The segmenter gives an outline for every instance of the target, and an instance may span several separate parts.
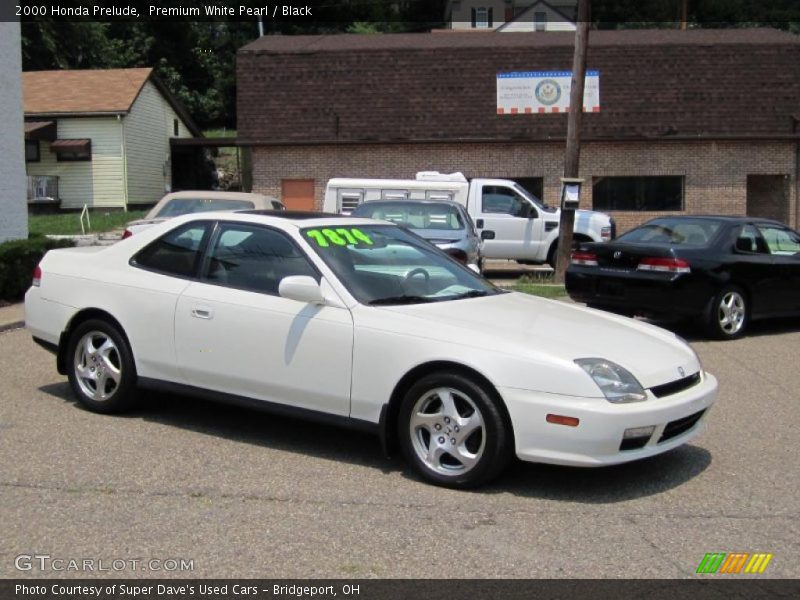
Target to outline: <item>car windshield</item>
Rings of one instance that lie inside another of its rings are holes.
[[[617,242],[648,244],[660,244],[672,246],[695,246],[702,247],[710,244],[720,227],[720,222],[708,219],[676,218],[658,218],[650,221],[617,237]]]
[[[414,230],[443,230],[456,231],[465,229],[465,222],[457,208],[449,204],[411,201],[412,202],[367,202],[359,206],[351,215],[355,216],[389,221]]]
[[[410,232],[396,226],[367,224],[355,226],[317,227],[303,229],[301,234],[359,302],[369,305],[413,304],[446,301],[485,296],[503,293],[499,288],[449,257],[434,246]]]
[[[162,209],[155,215],[157,218],[172,217],[189,214],[221,210],[224,211],[231,211],[245,209],[254,209],[254,203],[246,200],[240,200],[213,198],[175,198],[166,203]]]

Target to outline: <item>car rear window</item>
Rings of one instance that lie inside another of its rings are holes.
[[[165,204],[156,216],[157,218],[172,217],[189,214],[220,210],[225,211],[231,211],[255,208],[254,203],[250,201],[245,200],[197,198],[175,198]]]
[[[354,216],[384,220],[415,230],[462,230],[466,227],[464,220],[456,207],[446,204],[413,202],[384,203],[365,203],[359,206],[351,215]]]
[[[648,222],[623,234],[616,239],[620,242],[633,243],[660,244],[674,246],[694,246],[701,247],[709,245],[717,233],[721,225],[719,221],[706,219],[676,218],[660,218]]]

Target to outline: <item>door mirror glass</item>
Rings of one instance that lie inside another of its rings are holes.
[[[309,276],[287,276],[280,281],[278,290],[281,297],[305,303],[318,304],[324,304],[325,300],[319,283],[313,278]]]

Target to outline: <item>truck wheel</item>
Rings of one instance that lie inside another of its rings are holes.
[[[558,248],[558,242],[553,242],[548,252],[547,257],[547,263],[554,271],[556,268],[556,264]]]

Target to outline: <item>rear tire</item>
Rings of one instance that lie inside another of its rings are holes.
[[[706,317],[706,324],[710,335],[716,339],[728,340],[742,337],[749,324],[749,304],[745,292],[737,286],[731,285],[722,288],[713,298]]]
[[[74,394],[81,405],[94,412],[109,414],[121,412],[131,407],[134,402],[136,375],[135,366],[129,346],[125,338],[117,328],[104,320],[92,319],[79,324],[72,332],[69,339],[66,355],[66,364],[69,381]]]
[[[499,475],[511,457],[512,435],[501,410],[490,391],[469,377],[455,373],[435,373],[424,377],[407,392],[400,408],[398,423],[398,434],[403,454],[420,476],[432,483],[449,488],[464,489],[482,485]]]
[[[554,270],[556,269],[556,265],[558,248],[558,242],[552,243],[547,256],[547,264]]]

